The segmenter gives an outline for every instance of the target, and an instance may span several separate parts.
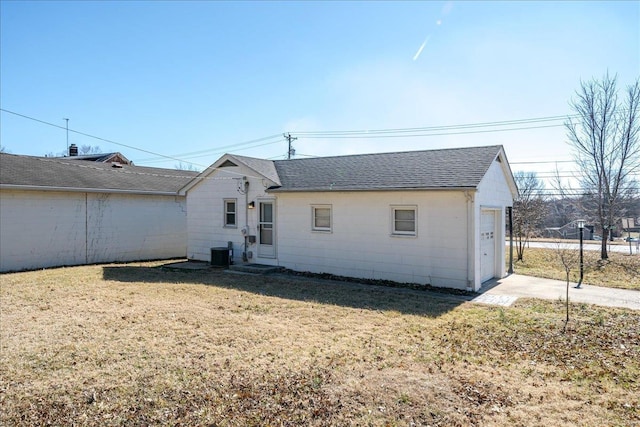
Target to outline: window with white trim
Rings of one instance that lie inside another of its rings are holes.
[[[312,231],[320,231],[331,232],[331,205],[312,205]]]
[[[237,199],[224,199],[224,227],[237,227]]]
[[[417,206],[392,206],[392,235],[415,236],[417,233]]]

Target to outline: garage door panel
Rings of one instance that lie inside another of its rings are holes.
[[[496,225],[496,218],[495,211],[482,211],[481,215],[480,238],[480,247],[481,281],[484,282],[495,277],[496,266]]]

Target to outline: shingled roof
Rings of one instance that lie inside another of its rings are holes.
[[[341,191],[408,189],[455,189],[476,188],[492,163],[502,151],[502,145],[490,146],[390,153],[284,160],[274,162],[281,183],[280,187],[272,189],[272,191],[324,191],[328,190]]]
[[[119,192],[149,194],[177,194],[178,190],[196,176],[198,172],[179,170],[122,165],[115,166],[110,163],[101,163],[70,161],[66,159],[25,156],[0,153],[0,188],[12,188],[54,190],[112,192]]]

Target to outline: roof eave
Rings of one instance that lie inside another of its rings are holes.
[[[519,190],[515,181],[510,164],[507,158],[506,153],[503,146],[500,146],[500,151],[498,155],[502,156],[504,160],[501,165],[504,173],[507,180],[507,183],[511,191],[513,199],[519,197]]]
[[[69,192],[103,193],[113,193],[128,194],[149,195],[174,196],[179,196],[177,191],[172,192],[147,190],[131,190],[119,189],[97,188],[67,187],[51,186],[22,185],[9,184],[0,184],[0,189],[32,191],[46,191]]]
[[[271,188],[266,191],[273,193],[286,193],[290,192],[294,193],[313,192],[365,192],[398,191],[464,191],[477,190],[477,186],[457,186],[455,187],[396,187],[390,188],[386,187],[354,188],[330,188],[326,187],[318,188],[307,188],[293,189]]]

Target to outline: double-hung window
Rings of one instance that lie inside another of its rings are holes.
[[[237,204],[236,199],[224,199],[224,227],[237,227]]]
[[[413,236],[417,235],[417,206],[392,206],[392,235]]]
[[[330,232],[332,224],[331,211],[331,205],[312,205],[312,231],[319,231]]]

